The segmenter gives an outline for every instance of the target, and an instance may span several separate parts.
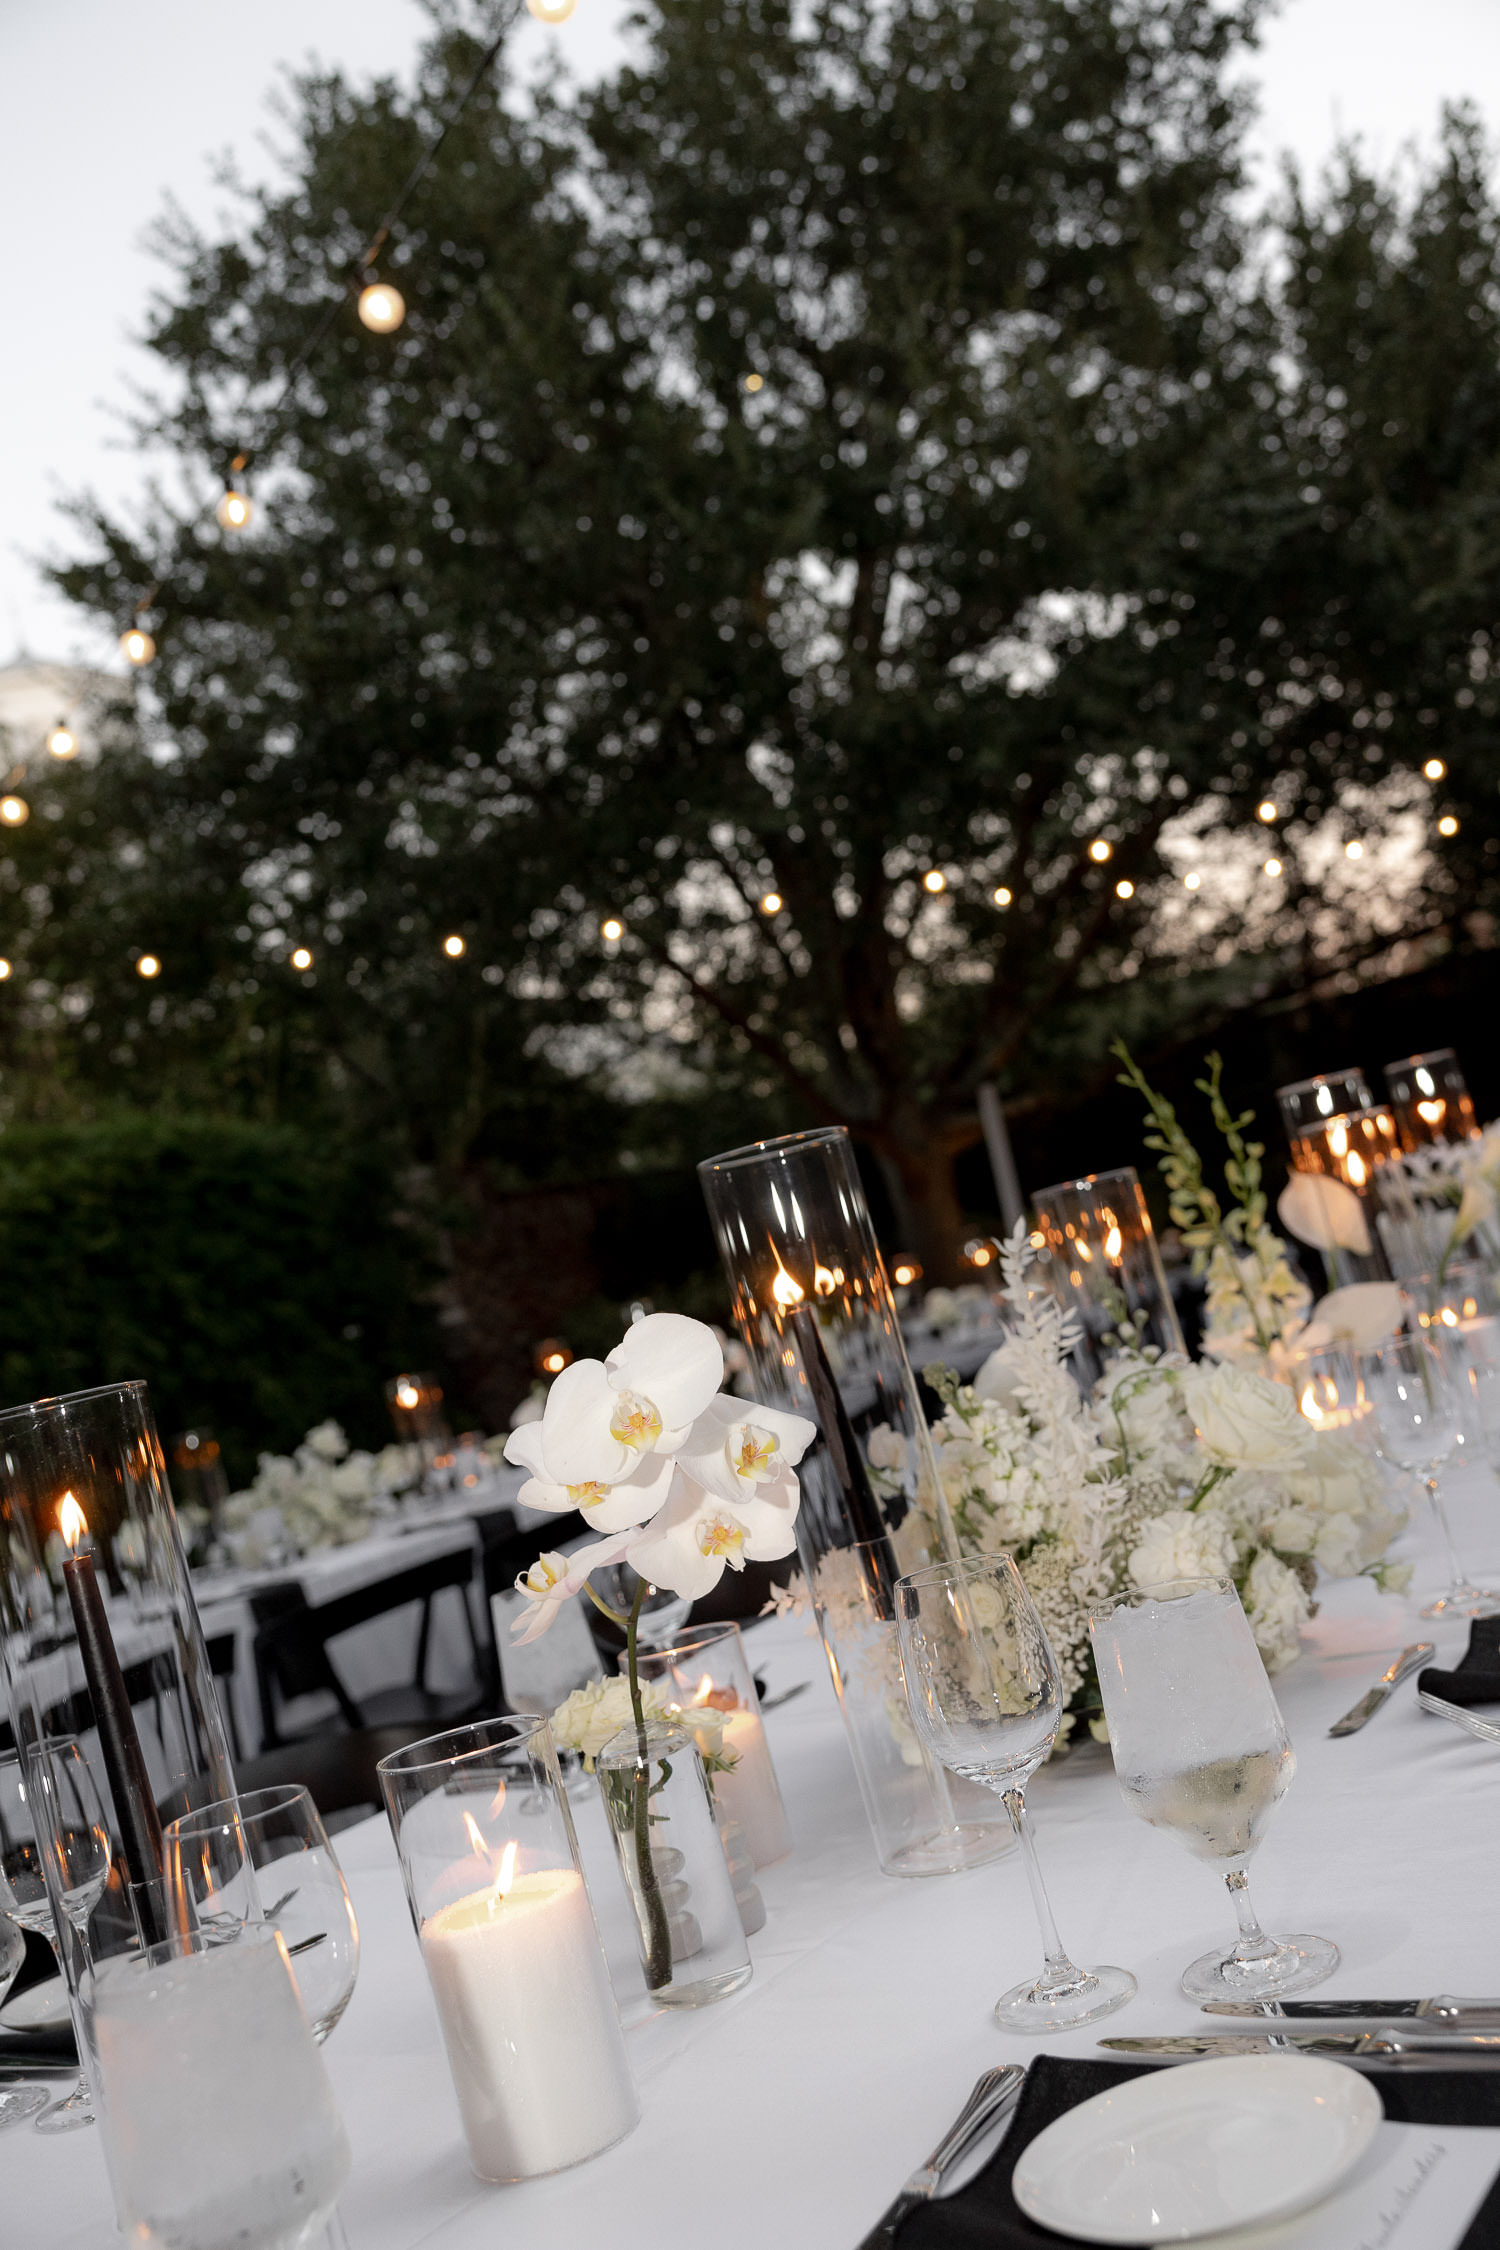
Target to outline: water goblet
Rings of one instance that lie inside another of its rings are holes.
[[[1137,1989],[1135,1977],[1119,1967],[1079,1968],[1063,1948],[1046,1894],[1024,1796],[1026,1784],[1051,1751],[1059,1730],[1062,1702],[1058,1666],[1044,1629],[1010,1555],[1001,1554],[929,1566],[900,1579],[894,1587],[898,1638],[907,1701],[918,1736],[941,1766],[994,1790],[1004,1802],[1021,1848],[1041,1933],[1044,1955],[1043,1974],[1004,1993],[994,2007],[994,2019],[1004,2028],[1036,2033],[1072,2029],[1112,2013],[1132,1997]]]
[[[1440,1356],[1424,1339],[1412,1335],[1358,1355],[1358,1373],[1373,1412],[1377,1449],[1387,1461],[1417,1476],[1426,1488],[1447,1551],[1450,1579],[1447,1589],[1421,1608],[1423,1618],[1446,1615],[1489,1616],[1500,1614],[1500,1593],[1474,1585],[1459,1557],[1440,1483],[1440,1471],[1459,1443],[1462,1406]]]
[[[80,1933],[105,1890],[112,1861],[108,1830],[98,1793],[77,1740],[55,1737],[47,1742],[45,1760],[35,1759],[26,1767],[14,1751],[0,1756],[0,1909],[24,1930],[32,1930],[48,1939],[62,1971],[62,1956],[44,1876],[40,1835],[46,1832],[45,1818],[32,1800],[32,1789],[55,1791],[59,1815],[55,1826],[62,1840],[65,1913]],[[91,2092],[82,2076],[67,2096],[41,2109],[35,2128],[46,2133],[75,2129],[95,2123]]]
[[[25,1957],[26,1946],[23,1930],[8,1914],[0,1913],[0,2002],[4,1999]],[[49,2096],[41,2087],[19,2086],[0,2093],[0,2130],[34,2116],[48,2105]]]
[[[1125,1800],[1147,1823],[1173,1831],[1195,1856],[1221,1867],[1239,1922],[1239,1938],[1229,1953],[1210,1952],[1193,1961],[1181,1977],[1181,1991],[1192,2000],[1268,2000],[1304,1991],[1324,1980],[1339,1963],[1333,1942],[1303,1933],[1277,1939],[1262,1931],[1249,1899],[1247,1865],[1295,1771],[1295,1757],[1247,1618],[1231,1579],[1203,1577],[1136,1591],[1092,1613],[1090,1628],[1117,1776]]]
[[[316,1806],[304,1785],[284,1784],[246,1792],[237,1798],[210,1803],[171,1822],[165,1832],[167,1878],[171,1897],[187,1906],[186,1918],[215,1942],[230,1942],[263,1919],[281,1931],[302,2005],[316,2040],[321,2045],[340,2021],[355,1987],[359,1953],[358,1928],[345,1880]]]

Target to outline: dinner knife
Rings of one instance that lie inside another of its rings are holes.
[[[986,2072],[976,2083],[963,2110],[927,2162],[912,2175],[860,2246],[858,2250],[890,2250],[897,2231],[912,2210],[932,2199],[944,2176],[990,2125],[1009,2112],[1019,2097],[1026,2076],[1023,2066],[1011,2064]]]
[[[1329,1736],[1342,1737],[1360,1730],[1378,1710],[1396,1686],[1414,1670],[1427,1663],[1434,1654],[1434,1644],[1420,1643],[1406,1647],[1366,1695],[1328,1728]]]
[[[1259,2019],[1262,2023],[1277,2018],[1323,2021],[1356,2019],[1381,2024],[1397,2019],[1418,2019],[1423,2026],[1451,2026],[1460,2030],[1500,2028],[1500,1999],[1464,1999],[1447,1994],[1422,1998],[1371,2000],[1290,2000],[1278,2003],[1215,2001],[1203,2004],[1203,2012],[1214,2015]]]
[[[1359,2069],[1394,2068],[1420,2070],[1500,2070],[1500,2036],[1452,2033],[1421,2038],[1392,2025],[1374,2030],[1263,2030],[1255,2032],[1107,2038],[1097,2044],[1114,2053],[1165,2063],[1233,2056],[1287,2053],[1335,2058]]]

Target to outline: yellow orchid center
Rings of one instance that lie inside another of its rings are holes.
[[[583,1483],[568,1485],[566,1489],[570,1499],[576,1507],[583,1508],[599,1504],[607,1497],[608,1487],[597,1479]]]
[[[537,1595],[546,1595],[566,1577],[567,1565],[564,1557],[556,1553],[543,1553],[518,1582],[523,1589]]]
[[[744,1527],[722,1514],[717,1514],[703,1521],[698,1532],[698,1544],[705,1557],[719,1557],[733,1561],[743,1547],[746,1535]]]
[[[661,1416],[651,1402],[625,1391],[620,1397],[610,1423],[610,1435],[631,1451],[643,1451],[655,1444],[663,1429]]]
[[[773,1459],[778,1450],[778,1442],[774,1435],[747,1425],[740,1428],[738,1449],[731,1454],[732,1464],[737,1475],[748,1480],[759,1480],[769,1473]]]

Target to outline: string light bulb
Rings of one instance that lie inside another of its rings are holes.
[[[1447,769],[1443,759],[1436,757],[1431,757],[1425,762],[1422,770],[1425,778],[1432,782],[1440,781],[1445,777]]]
[[[406,304],[401,292],[390,283],[372,280],[361,291],[357,301],[358,318],[366,328],[377,334],[389,334],[400,327],[406,317]]]
[[[768,891],[760,900],[761,911],[768,916],[773,916],[781,911],[784,902],[780,894],[774,891]]]
[[[624,934],[624,923],[617,918],[611,917],[604,920],[601,925],[601,936],[608,942],[617,942]]]
[[[1279,877],[1282,872],[1282,862],[1278,859],[1273,857],[1267,859],[1264,864],[1264,872],[1267,877],[1274,878]]]
[[[1194,869],[1184,876],[1184,887],[1190,891],[1196,891],[1201,885],[1201,874]]]
[[[216,519],[224,529],[237,532],[248,528],[254,513],[254,507],[249,497],[231,484],[227,484],[216,509]]]
[[[923,887],[931,895],[938,895],[947,888],[947,878],[940,869],[930,869],[923,875]]]
[[[119,647],[127,662],[136,668],[150,663],[156,654],[156,643],[149,633],[138,627],[131,627],[120,638]]]
[[[1100,865],[1106,863],[1112,855],[1112,845],[1104,838],[1095,838],[1089,845],[1088,849],[1090,859]]]
[[[312,950],[305,946],[296,947],[290,957],[291,965],[300,972],[304,972],[312,968],[314,960]]]
[[[466,950],[466,942],[461,935],[454,933],[444,938],[443,951],[448,958],[456,960],[462,957]]]
[[[8,980],[13,973],[12,964],[7,958],[0,957],[0,982]]]
[[[1358,860],[1363,857],[1364,848],[1363,843],[1356,839],[1346,843],[1344,850],[1346,858],[1352,861]]]
[[[1458,833],[1460,824],[1457,818],[1452,815],[1446,815],[1439,819],[1437,825],[1439,834],[1444,837],[1452,837]],[[3,816],[3,804],[0,804],[0,816]]]
[[[995,889],[992,894],[994,904],[1000,908],[1007,908],[1012,902],[1013,895],[1010,889],[1004,886],[1000,886]]]
[[[764,386],[764,377],[758,372],[750,372],[744,379],[744,388],[747,393],[753,394],[758,393]]]
[[[1128,900],[1134,896],[1134,883],[1127,879],[1122,879],[1115,884],[1115,895],[1122,900]]]
[[[161,962],[157,956],[148,952],[138,956],[136,963],[137,974],[148,981],[157,977],[161,969]]]
[[[19,827],[29,819],[29,807],[25,800],[15,795],[0,796],[0,822],[11,827]]]
[[[1272,824],[1278,819],[1278,808],[1273,800],[1265,799],[1257,806],[1257,817],[1262,823]]]
[[[528,11],[542,24],[555,25],[567,21],[575,11],[577,0],[526,0]]]
[[[53,757],[61,761],[72,759],[79,747],[76,736],[61,719],[46,736],[46,748]]]

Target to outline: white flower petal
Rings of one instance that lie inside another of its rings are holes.
[[[605,1362],[612,1387],[651,1402],[665,1430],[675,1432],[692,1424],[717,1391],[723,1378],[723,1352],[714,1331],[706,1324],[678,1314],[651,1314],[635,1324]]]
[[[588,1527],[602,1533],[612,1533],[645,1524],[663,1508],[671,1491],[677,1463],[670,1456],[651,1453],[641,1460],[632,1475],[607,1488],[605,1496],[596,1502],[578,1503]]]
[[[817,1433],[816,1425],[806,1418],[720,1395],[712,1400],[694,1424],[678,1455],[683,1467],[700,1485],[732,1503],[755,1496],[769,1480],[779,1481],[801,1457]]]
[[[504,1447],[504,1458],[512,1464],[526,1468],[533,1477],[546,1479],[547,1472],[542,1452],[542,1423],[540,1413],[537,1419],[512,1429],[506,1439]]]
[[[549,1392],[541,1428],[541,1458],[550,1481],[568,1486],[597,1481],[610,1485],[632,1472],[638,1452],[622,1443],[611,1428],[620,1400],[601,1361],[580,1359],[558,1374]]]

